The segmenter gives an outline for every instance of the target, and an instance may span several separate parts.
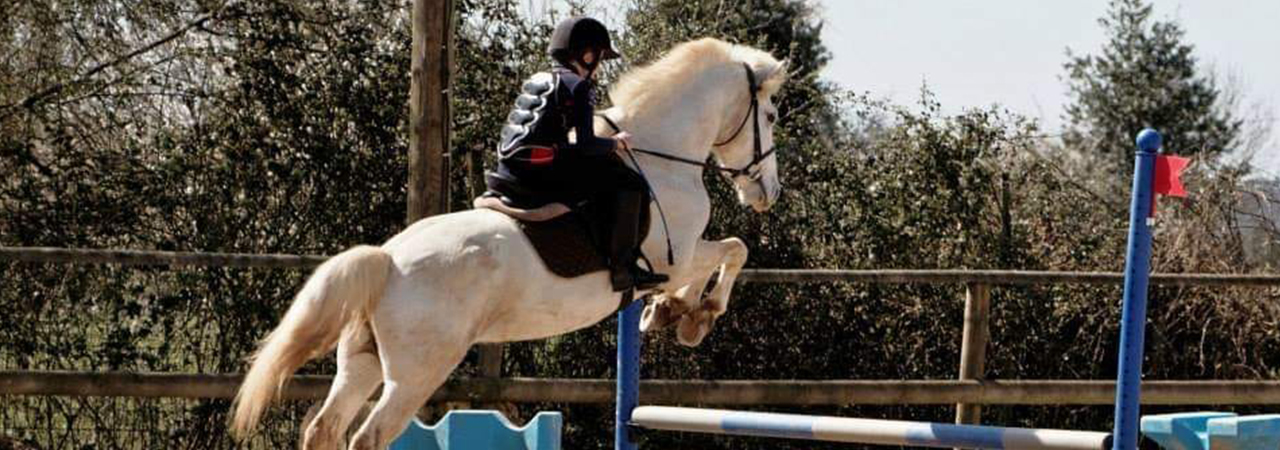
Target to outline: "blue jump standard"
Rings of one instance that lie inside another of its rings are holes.
[[[456,410],[450,412],[434,426],[428,426],[415,419],[404,432],[389,446],[390,450],[561,450],[562,415],[557,412],[540,412],[524,427],[515,427],[502,415],[495,411],[467,410]]]
[[[1130,217],[1130,224],[1126,259],[1119,361],[1115,410],[1113,450],[1136,450],[1138,441],[1139,402],[1146,317],[1146,309],[1152,240],[1149,221],[1151,215],[1155,161],[1162,139],[1159,133],[1151,129],[1144,129],[1136,138],[1138,149],[1135,160]]]
[[[632,418],[632,412],[638,406],[639,364],[641,337],[639,331],[639,324],[644,306],[644,301],[634,301],[618,314],[616,394],[615,450],[637,450],[637,444],[634,440],[629,425]]]
[[[1166,450],[1274,450],[1280,447],[1280,415],[1237,416],[1233,413],[1217,412],[1195,412],[1147,416],[1141,419],[1142,433]]]

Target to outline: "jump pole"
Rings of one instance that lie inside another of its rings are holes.
[[[1152,217],[1153,197],[1153,182],[1157,153],[1161,146],[1162,137],[1153,129],[1144,129],[1136,137],[1137,151],[1136,155],[1131,198],[1130,223],[1126,258],[1118,371],[1115,409],[1113,450],[1136,450],[1139,437],[1139,407],[1147,300],[1152,238],[1150,229]]]
[[[904,421],[753,412],[657,406],[642,406],[634,409],[631,421],[633,425],[646,429],[703,433],[881,445],[950,448],[1063,450],[1106,450],[1110,448],[1110,434],[1103,432],[1017,428]]]

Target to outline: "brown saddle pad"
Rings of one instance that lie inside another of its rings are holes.
[[[607,259],[605,255],[605,243],[603,239],[612,223],[588,205],[585,209],[578,209],[549,220],[536,222],[517,220],[518,224],[530,241],[544,263],[554,275],[566,278],[572,278],[607,269]],[[640,224],[640,236],[646,236],[649,230],[649,214],[646,209],[641,215]]]
[[[606,260],[597,243],[596,234],[582,213],[574,211],[546,221],[536,222],[518,221],[520,227],[531,242],[542,260],[552,273],[565,278],[572,278],[597,271],[606,270]]]

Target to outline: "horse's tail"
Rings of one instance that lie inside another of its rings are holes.
[[[357,246],[331,258],[318,267],[298,294],[279,324],[262,343],[252,358],[252,364],[237,394],[233,405],[234,415],[231,432],[242,439],[253,429],[271,402],[277,398],[285,383],[300,366],[310,359],[332,349],[346,326],[360,324],[367,320],[369,313],[382,296],[392,265],[391,256],[379,248],[371,246]]]

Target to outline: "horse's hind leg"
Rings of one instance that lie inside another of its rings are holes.
[[[316,418],[306,429],[302,449],[307,450],[331,450],[341,449],[345,444],[345,434],[351,422],[365,402],[382,381],[382,372],[372,332],[366,322],[347,332],[339,342],[337,352],[337,371],[329,393]]]
[[[384,386],[381,396],[368,418],[353,438],[350,450],[380,450],[386,448],[405,428],[414,414],[444,382],[452,371],[462,360],[470,343],[461,336],[452,336],[448,331],[426,327],[406,327],[405,331],[396,330],[388,332],[375,324],[375,331],[379,338],[379,352],[383,360]]]

